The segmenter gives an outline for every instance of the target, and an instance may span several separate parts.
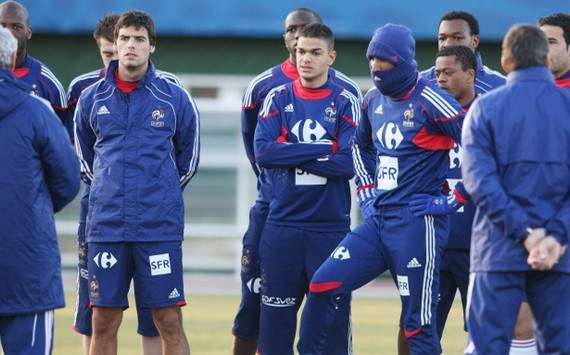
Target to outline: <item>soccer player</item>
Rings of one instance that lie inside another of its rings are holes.
[[[362,206],[369,206],[373,210],[360,226],[346,236],[334,252],[319,268],[310,283],[310,291],[302,320],[299,354],[329,354],[323,348],[331,339],[332,319],[346,309],[351,291],[364,285],[389,268],[399,291],[402,304],[401,325],[409,342],[412,354],[439,354],[440,349],[435,320],[441,255],[448,236],[448,217],[444,215],[416,217],[407,206],[411,195],[418,193],[439,195],[448,172],[448,154],[455,141],[460,142],[463,111],[455,99],[435,85],[419,77],[415,60],[415,42],[408,27],[392,24],[387,24],[375,31],[366,53],[375,87],[365,95],[362,118],[358,125],[353,147],[353,157]]]
[[[288,58],[281,63],[263,72],[252,80],[244,95],[241,114],[243,139],[246,153],[252,165],[253,170],[258,177],[258,184],[259,196],[250,211],[249,225],[243,239],[241,275],[242,285],[242,300],[233,324],[234,344],[233,355],[255,355],[259,330],[260,298],[259,292],[260,288],[259,256],[258,251],[260,238],[267,216],[272,193],[272,189],[263,171],[256,163],[254,153],[254,135],[260,109],[265,98],[271,89],[298,79],[299,75],[296,65],[296,47],[299,34],[304,27],[311,23],[322,23],[321,17],[311,9],[305,8],[297,8],[290,12],[285,19],[283,35],[285,46],[289,54]],[[338,84],[360,98],[361,94],[357,85],[351,80],[339,71],[329,68],[329,76]]]
[[[570,258],[564,252],[570,228],[570,169],[570,152],[567,148],[570,135],[570,122],[566,118],[570,108],[570,92],[557,88],[547,65],[548,42],[543,32],[531,25],[516,25],[509,30],[503,42],[501,63],[508,76],[506,85],[476,100],[471,107],[466,119],[463,132],[464,160],[462,170],[465,186],[477,208],[472,237],[471,266],[472,271],[468,294],[467,319],[470,341],[465,354],[508,354],[511,339],[520,304],[526,294],[536,322],[537,342],[541,354],[570,354],[570,327],[568,323],[570,288]]]
[[[89,185],[85,184],[80,206],[80,216],[78,232],[78,282],[77,299],[74,320],[74,329],[79,333],[84,335],[84,350],[88,353],[91,339],[92,327],[91,329],[92,314],[89,304],[89,291],[87,265],[87,245],[85,239],[85,225],[87,213],[89,196]],[[89,86],[104,78],[110,62],[117,59],[117,53],[113,46],[114,28],[120,15],[114,14],[108,14],[99,20],[93,35],[97,44],[104,67],[79,76],[71,81],[68,91],[68,113],[72,121],[75,113],[76,105],[82,91]],[[155,326],[149,309],[143,308],[137,306],[137,313],[139,320],[138,333],[142,335],[142,341],[143,355],[161,354],[161,344],[158,331]],[[177,85],[182,85],[175,75],[164,71],[156,70],[157,75],[161,76]]]
[[[450,216],[450,237],[443,254],[440,275],[440,299],[438,303],[437,324],[439,338],[441,339],[447,318],[457,291],[459,289],[463,310],[465,310],[469,277],[469,254],[471,230],[475,209],[473,203],[468,201],[465,192],[458,189],[454,191],[463,206]],[[474,87],[477,68],[477,62],[476,57],[470,48],[463,46],[451,46],[442,48],[437,54],[435,64],[435,70],[438,86],[452,94],[465,110],[469,109],[476,96]],[[450,168],[447,181],[450,188],[455,188],[457,183],[461,181],[461,169],[460,162],[462,157],[450,152]]]
[[[18,78],[31,86],[33,93],[49,101],[54,110],[66,127],[71,137],[73,122],[69,121],[66,111],[67,107],[65,92],[62,85],[51,71],[40,61],[28,54],[27,43],[32,38],[32,30],[29,24],[29,15],[27,9],[22,5],[15,1],[6,1],[0,4],[0,25],[9,30],[18,41],[18,49],[17,53],[16,66],[14,70],[14,75]]]
[[[262,280],[261,285],[262,300],[260,322],[259,351],[263,354],[293,354],[297,312],[308,289],[308,282],[321,263],[332,253],[338,243],[350,229],[350,195],[349,180],[354,176],[350,145],[359,116],[358,99],[329,76],[329,69],[336,57],[333,34],[326,25],[314,23],[306,26],[301,30],[296,48],[296,58],[300,79],[273,89],[267,96],[261,109],[255,136],[255,159],[261,167],[266,169],[274,192],[259,248]],[[348,307],[334,319],[335,337],[325,352],[331,355],[350,354],[351,344]]]
[[[551,15],[543,17],[539,20],[539,27],[547,36],[549,43],[549,66],[556,80],[556,83],[561,87],[570,87],[570,14],[566,13],[556,13]]]
[[[90,303],[93,307],[93,333],[89,354],[117,354],[117,333],[124,308],[128,307],[127,295],[131,279],[134,279],[136,303],[141,307],[151,309],[153,319],[161,337],[163,352],[169,354],[189,354],[189,349],[182,326],[180,306],[185,305],[182,272],[182,242],[184,223],[182,190],[196,172],[199,154],[199,127],[198,114],[194,102],[184,89],[157,74],[149,58],[155,49],[156,39],[153,20],[144,12],[130,11],[121,15],[114,29],[114,41],[119,59],[110,63],[104,79],[84,90],[77,105],[75,120],[76,148],[81,160],[84,179],[90,186],[86,231]]]
[[[0,209],[2,213],[0,220],[0,281],[0,343],[6,355],[16,354],[43,355],[52,353],[54,326],[54,309],[64,307],[64,296],[61,276],[60,257],[53,214],[59,211],[74,198],[80,188],[79,165],[64,127],[46,101],[30,94],[31,87],[15,78],[12,73],[17,57],[17,41],[9,31],[0,27],[0,167]]]

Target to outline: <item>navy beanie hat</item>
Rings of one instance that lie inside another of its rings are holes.
[[[374,34],[369,44],[366,55],[368,59],[373,57],[377,57],[387,61],[397,66],[402,61],[412,65],[416,67],[415,58],[415,41],[409,28],[405,26],[389,23],[375,30]]]

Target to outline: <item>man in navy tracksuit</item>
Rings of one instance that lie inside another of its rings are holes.
[[[567,245],[570,228],[570,154],[568,142],[570,137],[570,122],[566,118],[570,108],[570,92],[557,88],[547,66],[548,43],[545,35],[535,26],[519,25],[510,29],[503,42],[502,66],[508,74],[507,85],[497,89],[474,102],[466,119],[463,134],[464,160],[462,168],[465,186],[477,208],[473,228],[471,251],[471,277],[468,294],[467,321],[471,340],[465,354],[507,354],[518,310],[525,293],[536,321],[536,338],[541,354],[570,354],[570,326],[567,321],[570,310],[570,259],[563,246]]]
[[[130,280],[134,279],[136,302],[140,307],[152,309],[153,319],[162,339],[164,352],[170,354],[189,354],[182,327],[180,307],[185,304],[182,274],[182,247],[184,220],[182,190],[196,172],[199,154],[199,128],[198,115],[194,102],[184,89],[157,74],[149,58],[154,49],[156,38],[153,21],[145,12],[132,11],[122,14],[116,25],[114,38],[119,59],[110,63],[105,78],[88,88],[81,94],[75,117],[76,150],[81,159],[84,179],[90,186],[89,202],[86,226],[90,303],[93,307],[93,334],[90,354],[116,354],[116,337],[123,309],[128,306],[127,296]]]
[[[67,129],[71,137],[73,122],[68,119],[67,112],[66,98],[64,88],[49,68],[37,59],[28,54],[27,43],[32,38],[32,30],[29,24],[29,17],[27,9],[22,5],[15,1],[6,1],[0,4],[0,25],[8,29],[18,41],[18,50],[16,62],[16,66],[13,72],[16,77],[30,85],[33,93],[49,101],[52,107]]]
[[[297,63],[300,79],[276,88],[268,94],[261,109],[255,136],[255,158],[259,165],[266,169],[273,191],[268,218],[260,241],[261,283],[262,301],[260,323],[259,350],[263,355],[292,354],[296,327],[296,315],[308,287],[309,281],[319,266],[333,251],[350,227],[350,199],[349,180],[353,175],[350,145],[359,116],[358,99],[348,91],[335,83],[327,72],[336,55],[332,33],[327,26],[315,23],[306,26],[301,32],[297,44]],[[335,325],[335,339],[326,350],[331,355],[350,354],[349,308],[345,308],[333,321]]]
[[[298,79],[299,75],[296,65],[296,45],[300,31],[309,23],[322,23],[320,16],[311,9],[303,8],[298,8],[289,13],[285,21],[284,41],[290,56],[280,64],[269,69],[260,74],[252,80],[243,97],[242,110],[242,131],[245,150],[254,171],[258,178],[258,185],[259,195],[250,212],[248,229],[243,238],[241,274],[242,288],[242,297],[239,309],[234,321],[233,330],[234,338],[234,355],[254,355],[256,351],[259,328],[260,301],[259,286],[260,281],[259,260],[259,241],[266,221],[272,194],[272,188],[265,173],[258,165],[255,160],[254,147],[254,135],[260,109],[265,98],[271,89]],[[357,85],[345,75],[333,68],[329,68],[329,75],[333,81],[359,98],[361,94]]]
[[[81,197],[78,236],[78,267],[77,300],[75,308],[73,328],[79,333],[85,336],[84,345],[87,354],[92,332],[92,313],[89,307],[89,290],[87,264],[87,244],[85,238],[85,227],[89,197],[89,185],[84,184],[84,190]],[[117,59],[117,53],[113,46],[114,28],[120,15],[114,14],[107,14],[99,21],[93,34],[95,40],[97,44],[104,67],[81,75],[72,80],[68,89],[67,100],[69,118],[72,122],[77,103],[83,90],[105,77],[110,62]],[[143,308],[137,306],[138,326],[138,333],[142,335],[142,347],[145,354],[161,354],[161,345],[158,331],[155,326],[149,309]],[[159,70],[155,70],[156,74],[177,85],[182,85],[179,79],[173,74]]]
[[[461,171],[462,151],[456,143],[454,151],[450,151],[450,167],[447,179],[448,187],[453,190],[456,198],[461,205],[456,212],[452,212],[450,216],[450,235],[443,254],[440,275],[440,284],[437,320],[438,334],[441,339],[447,318],[455,297],[457,290],[459,290],[463,309],[465,309],[469,276],[469,246],[471,238],[471,228],[475,211],[475,207],[460,184],[462,183]],[[435,69],[438,87],[452,94],[466,112],[476,97],[474,84],[477,70],[477,64],[476,55],[466,46],[452,46],[441,49],[436,56]]]
[[[79,190],[79,165],[64,127],[46,101],[30,94],[31,87],[17,79],[11,72],[15,64],[17,41],[8,30],[0,27],[0,167],[0,209],[2,213],[0,220],[0,341],[5,355],[43,355],[52,353],[54,309],[65,307],[60,266],[60,257],[53,213],[59,211],[73,199]]]
[[[418,75],[415,59],[415,42],[408,27],[388,24],[376,30],[367,51],[375,87],[368,92],[363,103],[363,114],[358,126],[353,147],[354,166],[358,179],[360,201],[368,218],[341,242],[336,250],[319,269],[311,281],[309,295],[302,322],[299,350],[301,354],[328,354],[323,348],[331,339],[332,320],[338,312],[343,312],[348,305],[348,299],[351,291],[364,285],[385,271],[390,270],[398,287],[402,303],[401,324],[410,343],[412,354],[437,354],[440,350],[435,321],[440,259],[448,234],[448,216],[428,216],[416,217],[407,205],[412,194],[421,193],[437,196],[441,194],[443,184],[448,172],[448,154],[455,141],[459,142],[463,112],[454,98]]]

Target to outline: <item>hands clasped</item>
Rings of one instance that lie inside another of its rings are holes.
[[[559,260],[566,250],[566,246],[562,246],[557,239],[552,236],[546,234],[546,230],[543,228],[537,228],[532,230],[532,231],[524,241],[524,245],[529,254],[527,262],[533,270],[542,271],[547,271],[552,269]]]

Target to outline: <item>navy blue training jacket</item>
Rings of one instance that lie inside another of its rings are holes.
[[[528,254],[520,240],[524,238],[526,227],[543,227],[563,244],[567,244],[570,228],[570,122],[568,114],[570,110],[570,92],[557,87],[548,68],[540,66],[514,71],[508,75],[506,86],[502,86],[477,99],[470,108],[463,130],[464,160],[462,170],[465,186],[477,208],[474,223],[471,248],[471,271],[519,271],[530,270],[526,261]],[[558,271],[570,272],[569,253],[566,253],[555,267]]]
[[[55,228],[54,213],[60,210],[72,200],[80,188],[79,165],[64,126],[45,100],[30,94],[31,87],[17,79],[8,70],[0,70],[0,279],[0,316],[35,313],[62,307],[64,303],[60,264],[60,257]]]

